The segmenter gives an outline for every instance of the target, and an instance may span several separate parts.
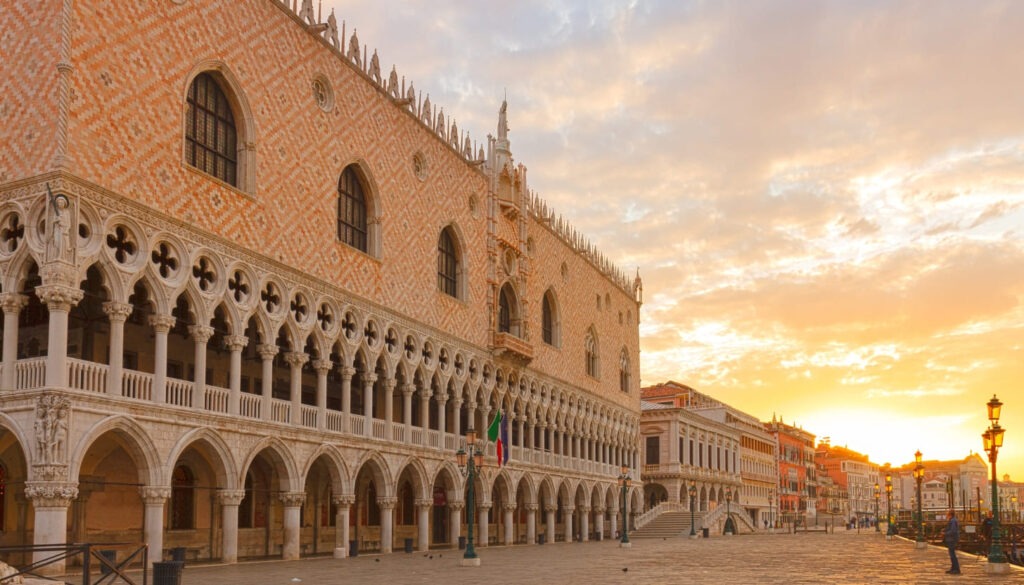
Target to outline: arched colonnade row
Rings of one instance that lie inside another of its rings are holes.
[[[439,335],[316,283],[210,242],[196,244],[122,212],[98,211],[83,200],[78,201],[79,234],[73,264],[38,263],[46,250],[40,198],[32,205],[9,200],[0,211],[5,227],[0,237],[4,351],[0,388],[70,387],[138,400],[444,449],[451,448],[469,425],[482,431],[500,408],[509,418],[513,455],[534,462],[547,453],[566,459],[557,464],[604,466],[612,473],[622,464],[635,466],[638,414],[522,367],[505,366],[490,359],[489,354],[452,336]]]
[[[154,561],[170,547],[185,547],[196,558],[233,562],[240,557],[279,556],[288,560],[307,554],[356,549],[388,553],[408,540],[417,550],[455,546],[465,533],[466,480],[453,459],[380,451],[352,445],[285,441],[275,437],[252,438],[252,434],[170,424],[158,428],[121,414],[88,421],[88,428],[71,433],[82,438],[69,448],[66,482],[28,480],[29,430],[6,414],[0,416],[0,455],[3,465],[4,496],[0,508],[0,526],[6,544],[50,544],[68,541],[108,542],[134,536],[148,544]],[[480,546],[610,538],[621,521],[622,497],[614,482],[578,478],[532,470],[486,467],[476,481],[476,532]],[[629,517],[642,509],[642,490],[634,486],[628,496]],[[60,408],[59,394],[40,394],[38,403]],[[89,415],[76,412],[72,423],[85,422]]]

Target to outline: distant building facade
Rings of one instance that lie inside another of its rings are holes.
[[[777,464],[778,468],[777,499],[777,513],[776,518],[777,522],[791,523],[797,520],[813,522],[818,510],[818,468],[815,461],[815,435],[801,428],[783,422],[781,418],[773,417],[772,421],[763,424],[776,441]]]

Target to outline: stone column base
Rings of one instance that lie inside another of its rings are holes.
[[[479,557],[473,558],[464,558],[464,557],[460,559],[459,566],[468,567],[477,567],[481,565],[481,560]]]
[[[631,548],[632,546],[632,542],[621,542],[620,540],[619,547],[622,548]]]
[[[338,547],[333,550],[333,558],[340,559],[347,558],[348,552],[346,548],[342,547]]]
[[[1011,569],[1010,567],[1010,563],[1006,562],[987,562],[985,568],[985,574],[1002,574],[1009,573]]]
[[[927,542],[923,541],[915,541],[915,548],[920,549],[924,549],[928,547]]]

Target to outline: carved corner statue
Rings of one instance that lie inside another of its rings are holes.
[[[37,400],[34,428],[35,439],[37,448],[37,463],[50,465],[62,463],[65,459],[70,413],[70,402],[67,398],[52,394],[44,394]]]
[[[60,260],[68,260],[70,228],[72,217],[71,203],[68,197],[63,194],[54,195],[47,183],[47,193],[50,210],[50,241],[52,245],[52,252],[51,259]]]

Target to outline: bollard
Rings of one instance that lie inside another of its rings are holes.
[[[153,562],[153,585],[181,585],[181,580],[183,571],[184,563],[180,561],[167,561],[163,562]]]

